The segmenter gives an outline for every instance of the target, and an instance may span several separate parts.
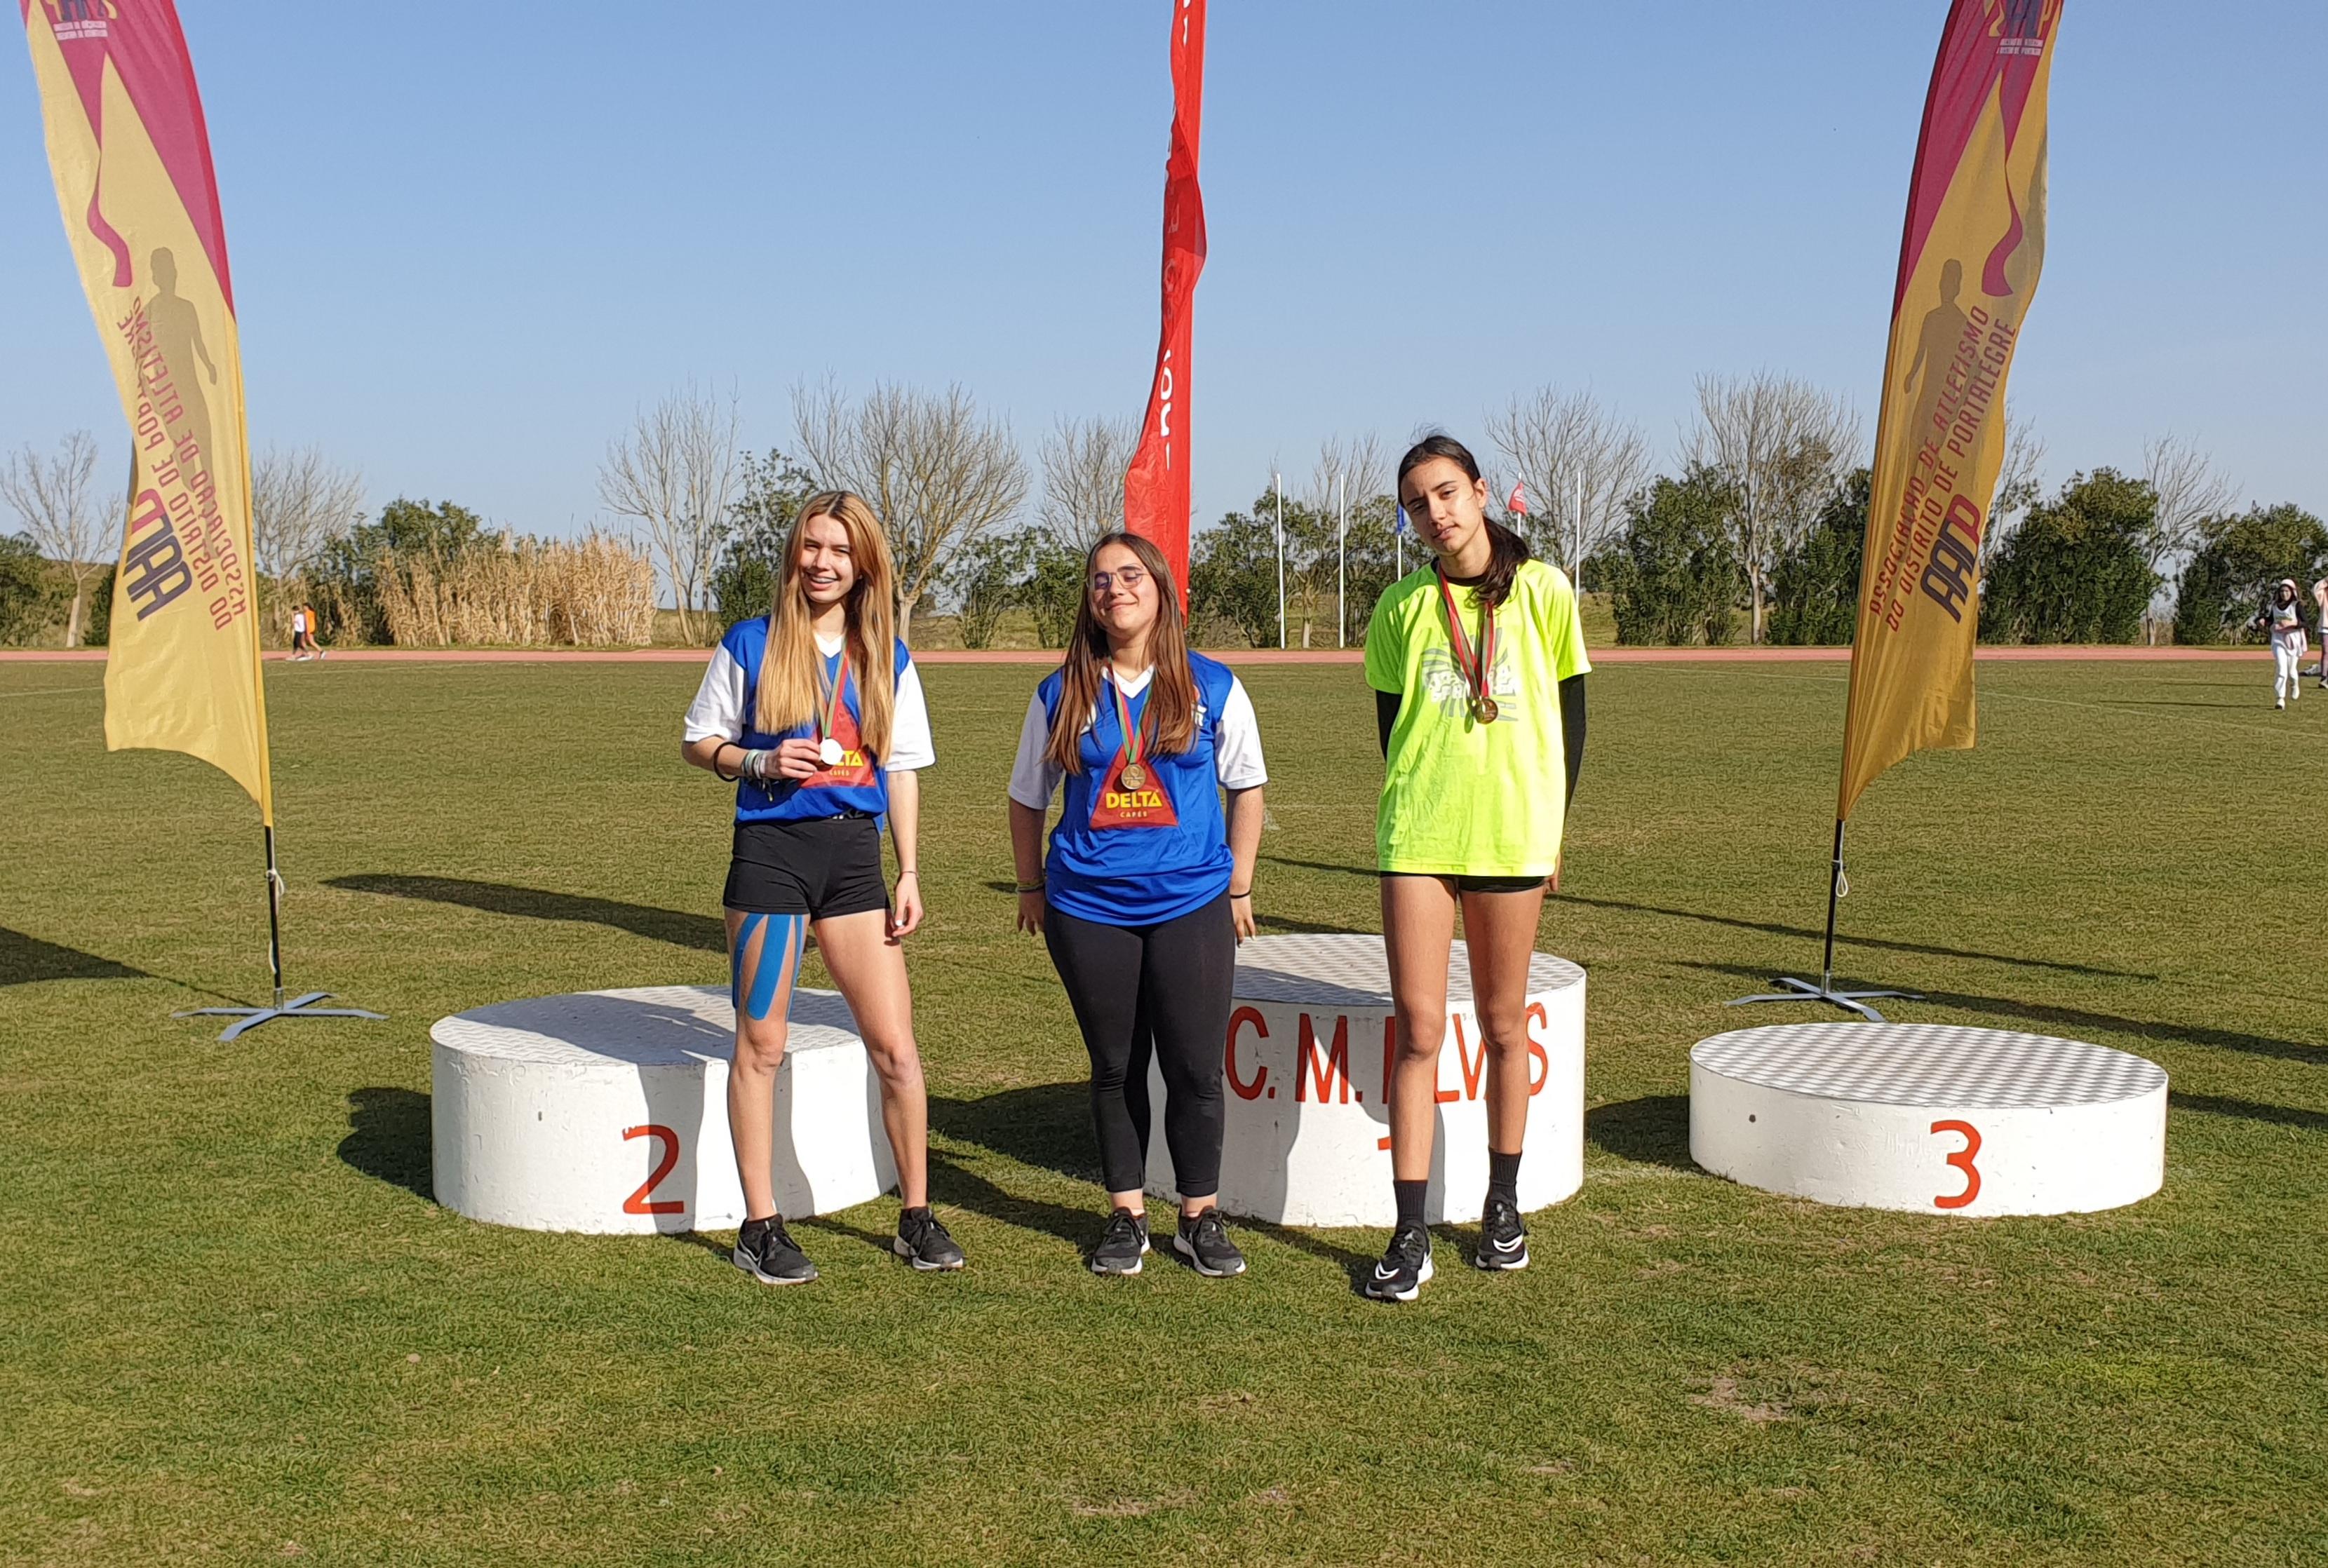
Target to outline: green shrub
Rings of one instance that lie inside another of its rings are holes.
[[[2182,643],[2213,643],[2230,638],[2260,639],[2251,622],[2264,600],[2279,579],[2292,577],[2298,583],[2309,619],[2309,586],[2328,572],[2328,525],[2290,502],[2271,507],[2253,506],[2245,515],[2212,520],[2202,526],[2201,545],[2180,576],[2173,620],[2173,640]]]
[[[1862,467],[1838,486],[1804,537],[1781,558],[1773,575],[1765,628],[1772,643],[1839,645],[1854,642],[1871,485],[1871,471]]]
[[[58,613],[61,598],[50,564],[27,535],[0,535],[0,643],[21,643],[37,639]]]
[[[1623,536],[1597,554],[1584,573],[1591,581],[1606,584],[1620,644],[1724,644],[1734,635],[1742,577],[1727,524],[1734,502],[1731,485],[1712,468],[1693,464],[1680,480],[1661,476],[1628,504],[1628,521]]]
[[[1984,580],[1979,616],[1983,640],[2023,643],[2127,643],[2140,639],[2145,614],[2162,579],[2148,566],[2143,545],[2155,518],[2156,495],[2148,484],[2106,468],[2071,476],[2054,501],[2032,507],[2022,525],[1999,549]]]

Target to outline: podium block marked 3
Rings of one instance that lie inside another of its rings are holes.
[[[2088,1212],[2125,1206],[2154,1193],[2163,1183],[2167,1075],[2146,1059],[2092,1044],[1996,1029],[1921,1024],[1827,1022],[1732,1030],[1699,1042],[1691,1052],[1691,1155],[1704,1169],[1748,1185],[1827,1203],[1972,1216]]]

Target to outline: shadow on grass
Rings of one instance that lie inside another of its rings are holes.
[[[2174,1109],[2294,1127],[2313,1131],[2328,1131],[2328,1113],[2228,1097],[2170,1091],[2170,1106]]]
[[[1585,1114],[1585,1137],[1591,1144],[1622,1159],[1697,1173],[1700,1169],[1688,1153],[1689,1101],[1685,1095],[1665,1094],[1647,1096],[1591,1108]]]
[[[2166,1043],[2232,1050],[2243,1053],[2318,1065],[2328,1064],[2328,1047],[2201,1026],[2174,1024],[1983,995],[1927,990],[1920,994],[1922,1003],[1992,1015],[2019,1027],[2039,1024],[2076,1030],[2093,1029],[2116,1031]],[[1685,967],[1740,977],[1767,978],[1765,968],[1688,962]],[[1859,982],[1836,976],[1838,988]],[[1840,1018],[1830,1010],[1821,1016]]]
[[[352,1090],[348,1096],[350,1130],[336,1149],[341,1161],[362,1174],[405,1189],[424,1199],[435,1202],[431,1165],[431,1095],[403,1088],[365,1087]]]
[[[9,928],[0,927],[0,986],[58,980],[155,979],[146,972],[92,953],[45,941]]]
[[[2105,967],[2014,956],[1995,953],[1860,936],[1837,936],[1837,947],[1856,947],[1971,960],[2106,978],[2157,981],[2156,973],[2122,971]],[[1558,895],[1559,901],[1589,906],[1668,916],[1798,939],[1816,944],[1824,938],[1822,930],[1643,904],[1574,895]]]
[[[720,917],[578,895],[457,878],[384,874],[359,874],[326,879],[325,885],[335,888],[459,906],[492,913],[545,920],[602,925],[650,939],[724,955],[727,951],[726,925]]]

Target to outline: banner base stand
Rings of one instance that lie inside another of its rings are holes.
[[[1835,991],[1829,981],[1818,983],[1790,976],[1776,977],[1772,983],[1786,989],[1778,992],[1753,995],[1732,1000],[1724,1005],[1734,1006],[1758,1003],[1816,1001],[1826,1003],[1853,1013],[1870,1022],[1887,1022],[1876,1009],[1865,1004],[1872,999],[1924,1000],[1920,992],[1892,990]]]
[[[173,1019],[211,1016],[234,1017],[238,1021],[229,1026],[218,1038],[221,1042],[231,1041],[249,1029],[278,1019],[313,1019],[343,1018],[384,1020],[387,1015],[359,1009],[324,1009],[312,1005],[330,998],[333,992],[307,992],[286,1002],[278,990],[274,1006],[260,1008],[206,1008],[173,1013]]]

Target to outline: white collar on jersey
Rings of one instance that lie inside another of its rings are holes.
[[[1153,665],[1142,670],[1138,676],[1127,678],[1119,678],[1111,662],[1103,662],[1104,674],[1127,698],[1139,695],[1150,684],[1154,673]]]

